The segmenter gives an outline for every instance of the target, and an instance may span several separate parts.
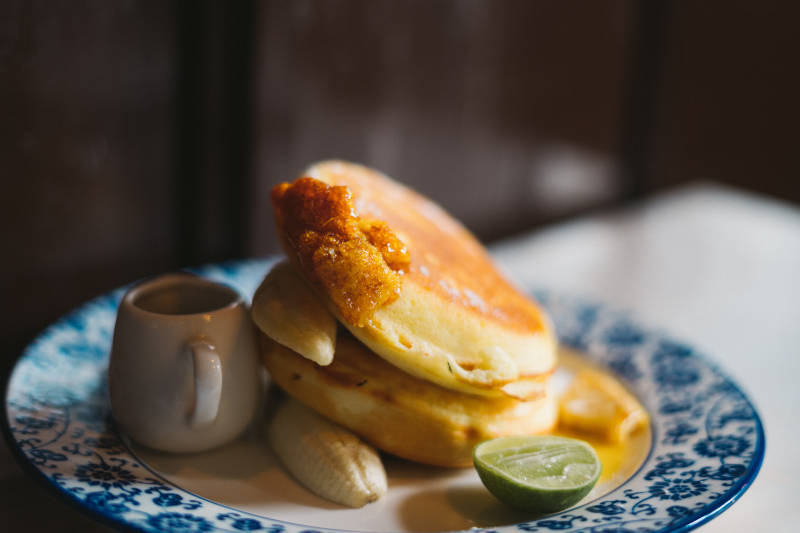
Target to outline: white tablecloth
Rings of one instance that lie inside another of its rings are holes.
[[[765,425],[767,450],[761,472],[749,490],[732,507],[700,529],[704,531],[800,531],[800,506],[795,491],[800,474],[798,409],[800,405],[800,209],[770,200],[712,185],[697,185],[658,197],[634,208],[585,218],[500,244],[493,249],[498,260],[522,285],[557,290],[601,300],[632,311],[641,321],[669,332],[703,351],[742,386],[755,404]]]

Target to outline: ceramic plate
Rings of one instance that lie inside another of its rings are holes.
[[[624,381],[648,409],[652,423],[645,442],[639,443],[623,476],[604,481],[577,507],[546,517],[525,516],[509,511],[484,490],[473,470],[436,469],[388,458],[390,485],[388,496],[359,510],[344,509],[315,497],[287,478],[261,441],[257,425],[244,437],[217,450],[197,455],[170,455],[137,448],[116,432],[109,414],[105,377],[116,310],[123,288],[89,302],[48,328],[26,349],[9,378],[6,395],[6,432],[12,448],[29,469],[74,504],[112,525],[136,530],[181,532],[264,531],[271,533],[304,533],[332,531],[429,531],[467,529],[504,532],[577,531],[682,531],[701,525],[735,501],[755,479],[764,455],[764,432],[758,415],[739,387],[689,346],[637,324],[625,314],[577,299],[543,292],[535,293],[553,317],[561,342],[585,355],[586,363],[603,366]],[[251,295],[269,266],[269,261],[248,261],[211,266],[195,271]]]

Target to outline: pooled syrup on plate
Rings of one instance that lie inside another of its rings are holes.
[[[643,461],[650,447],[651,433],[649,425],[638,429],[619,442],[613,442],[601,436],[586,432],[578,431],[559,425],[551,433],[556,435],[584,440],[594,448],[603,466],[598,485],[608,482],[620,481],[630,476]],[[559,371],[572,374],[590,365],[585,356],[564,347],[559,347]],[[599,368],[593,368],[602,372],[614,380],[619,381],[614,375]]]

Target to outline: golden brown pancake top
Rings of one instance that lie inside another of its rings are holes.
[[[484,248],[468,231],[433,202],[367,168],[349,164],[327,163],[322,178],[331,185],[308,177],[275,186],[272,193],[277,225],[285,244],[294,252],[304,274],[323,289],[346,320],[361,327],[366,323],[374,310],[396,298],[402,277],[446,300],[511,329],[525,333],[541,332],[545,327],[540,309],[500,275]]]

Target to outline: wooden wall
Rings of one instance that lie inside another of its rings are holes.
[[[776,1],[757,2],[712,0],[703,2],[673,2],[667,21],[663,68],[659,75],[656,127],[652,141],[652,156],[647,173],[648,187],[663,187],[698,179],[720,181],[794,202],[800,202],[800,41],[797,23],[800,18],[800,2]]]
[[[309,162],[331,156],[370,163],[435,198],[487,241],[592,209],[635,199],[688,180],[713,178],[796,202],[800,201],[798,145],[797,3],[771,1],[641,2],[618,0],[591,2],[457,0],[427,2],[274,0],[229,2],[198,1],[7,0],[0,5],[0,230],[3,258],[0,267],[2,363],[9,366],[21,348],[41,327],[89,297],[143,276],[198,263],[270,253],[276,249],[267,194],[271,184],[293,177]]]
[[[0,339],[4,364],[14,360],[21,345],[39,329],[85,299],[141,276],[173,267],[177,264],[176,182],[172,179],[176,162],[175,104],[178,100],[176,38],[174,32],[179,23],[174,6],[155,2],[56,2],[32,0],[11,0],[0,3],[0,174],[3,188],[0,197],[0,231],[2,250],[0,265]]]

